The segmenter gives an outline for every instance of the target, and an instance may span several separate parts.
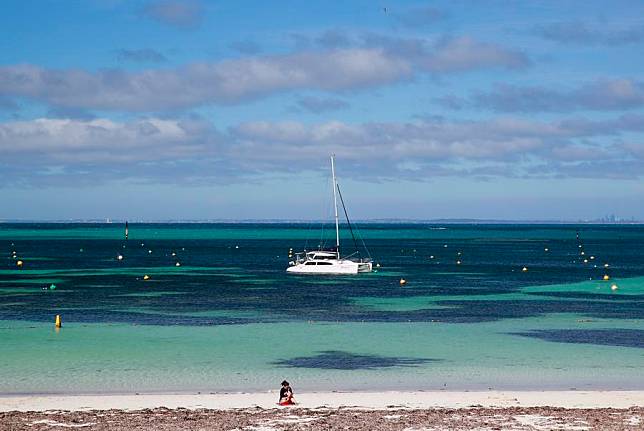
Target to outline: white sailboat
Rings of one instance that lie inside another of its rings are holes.
[[[312,251],[306,251],[295,254],[295,258],[290,262],[286,272],[304,274],[354,274],[373,271],[371,258],[352,258],[356,253],[349,256],[341,257],[340,250],[339,220],[338,211],[338,193],[340,196],[347,221],[353,236],[353,234],[341,194],[337,182],[335,171],[335,156],[331,155],[331,165],[333,184],[334,212],[335,224],[335,234],[336,243],[334,248],[330,249],[323,249]]]

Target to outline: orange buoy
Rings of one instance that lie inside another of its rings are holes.
[[[55,320],[55,327],[57,328],[61,328],[62,326],[62,320],[60,316],[61,315],[56,315]]]

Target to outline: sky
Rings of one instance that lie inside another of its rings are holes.
[[[384,1],[378,0],[342,2],[317,1],[95,0],[5,0],[0,18],[0,219],[118,219],[141,220],[212,219],[321,219],[329,213],[329,156],[335,153],[339,183],[353,219],[421,219],[456,218],[532,220],[589,220],[611,214],[644,221],[644,3],[640,1]]]

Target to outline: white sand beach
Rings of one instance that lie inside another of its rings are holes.
[[[401,392],[312,392],[296,394],[297,408],[310,408],[325,407],[330,408],[351,407],[369,409],[403,408],[410,409],[488,407],[553,407],[586,409],[591,408],[624,408],[644,406],[644,391],[443,391],[431,391]],[[95,410],[136,410],[163,407],[169,408],[204,409],[222,410],[259,407],[265,409],[276,408],[277,393],[273,392],[256,393],[166,394],[139,394],[51,395],[0,396],[0,411]]]

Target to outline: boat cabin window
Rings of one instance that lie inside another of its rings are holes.
[[[317,262],[317,265],[332,265],[332,263],[330,262]]]
[[[312,265],[314,265],[317,263],[315,262],[307,262],[304,264],[308,266]]]
[[[335,259],[337,258],[336,254],[332,253],[316,253],[311,256],[312,259],[323,260],[328,260]]]

